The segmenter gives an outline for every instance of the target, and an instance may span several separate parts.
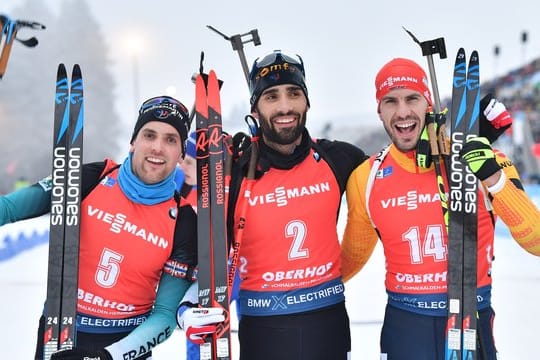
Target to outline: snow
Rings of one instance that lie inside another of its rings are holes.
[[[503,225],[499,223],[495,246],[495,259],[493,267],[493,306],[497,315],[495,321],[495,337],[500,360],[531,359],[537,352],[537,326],[540,322],[540,312],[537,307],[540,302],[540,259],[523,251],[503,229]],[[0,286],[3,294],[0,309],[2,349],[2,358],[13,359],[29,359],[33,357],[36,339],[37,321],[41,313],[46,291],[46,285],[48,248],[46,244],[39,244],[4,261],[0,261]],[[381,246],[378,245],[371,259],[362,271],[346,284],[346,300],[351,323],[352,347],[352,360],[379,359],[378,345],[386,298],[384,290],[384,260]],[[170,339],[155,349],[153,359],[185,359],[185,339],[182,331],[176,330]],[[37,224],[12,224],[27,232],[31,228],[42,226],[43,220],[37,219]],[[0,227],[0,249],[6,233],[14,231],[12,226]],[[233,360],[238,358],[237,332],[233,330]],[[237,323],[233,321],[232,328],[237,331]],[[233,312],[232,319],[237,318]]]

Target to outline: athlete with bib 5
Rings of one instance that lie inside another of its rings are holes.
[[[189,118],[187,108],[174,98],[163,96],[149,99],[143,103],[131,138],[129,154],[120,165],[109,159],[83,165],[77,317],[77,346],[71,350],[58,351],[50,358],[56,360],[72,360],[87,359],[106,360],[151,358],[151,350],[170,336],[176,327],[176,313],[178,305],[186,290],[195,279],[197,260],[197,241],[196,214],[189,204],[181,200],[174,181],[177,164],[183,156],[189,127]],[[0,225],[49,213],[51,205],[51,176],[30,186],[0,197]],[[40,319],[35,359],[43,359],[44,319]]]

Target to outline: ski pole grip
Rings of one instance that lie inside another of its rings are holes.
[[[444,38],[441,37],[436,39],[418,42],[422,50],[422,55],[427,57],[430,76],[431,81],[434,100],[434,109],[435,113],[439,113],[441,111],[440,98],[438,90],[438,86],[435,73],[436,75],[433,59],[433,54],[439,54],[440,58],[443,59],[447,57],[447,56]]]
[[[245,54],[243,50],[243,44],[253,42],[255,46],[261,45],[261,41],[257,29],[252,30],[244,34],[237,34],[232,36],[228,36],[224,34],[215,28],[209,25],[206,27],[220,35],[226,40],[230,41],[232,46],[233,50],[238,52],[239,57],[246,81],[249,87],[249,69]],[[242,38],[246,36],[251,36],[251,38],[244,40]]]
[[[419,43],[420,46],[422,50],[422,55],[424,56],[428,56],[433,55],[438,53],[441,59],[445,59],[447,56],[444,38],[441,37],[436,39],[424,41]]]
[[[31,21],[17,20],[17,25],[21,27],[29,27],[33,29],[41,30],[46,29],[46,26],[40,23],[33,21]]]
[[[412,32],[403,27],[403,28],[412,39],[420,46],[422,51],[422,55],[427,57],[430,76],[434,100],[434,109],[435,113],[439,113],[441,111],[440,98],[438,90],[438,86],[435,73],[435,68],[433,62],[433,55],[438,53],[441,59],[447,58],[447,56],[444,38],[439,38],[420,42]]]
[[[261,41],[259,36],[258,31],[259,30],[255,29],[249,32],[252,36],[252,41],[253,41],[255,46],[261,45]]]

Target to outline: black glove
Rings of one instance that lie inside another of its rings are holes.
[[[251,143],[251,137],[246,134],[242,132],[237,132],[233,137],[233,142],[232,146],[233,150],[233,158],[236,158],[248,148],[250,147]]]
[[[491,144],[496,140],[512,125],[513,119],[509,112],[506,109],[506,107],[489,93],[480,101],[480,107],[479,136],[486,137]]]
[[[114,360],[110,354],[107,350],[103,349],[95,351],[86,350],[81,348],[74,348],[70,350],[62,350],[55,353],[51,356],[51,360],[110,360]]]
[[[476,177],[482,181],[494,174],[501,169],[501,167],[496,160],[494,152],[488,139],[484,137],[472,137],[463,146],[460,152],[461,161],[469,166],[470,170],[476,175]]]

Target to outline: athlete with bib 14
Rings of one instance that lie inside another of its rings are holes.
[[[381,359],[396,360],[445,360],[445,333],[447,322],[447,291],[448,237],[443,216],[434,164],[416,161],[430,156],[420,144],[432,100],[424,70],[416,62],[398,57],[385,64],[377,74],[375,81],[379,117],[392,142],[388,148],[359,166],[350,177],[347,186],[348,219],[342,245],[342,274],[346,281],[360,270],[369,257],[378,239],[382,241],[386,262],[386,288],[388,299],[381,335]],[[488,95],[481,102],[480,137],[470,137],[461,150],[460,158],[471,170],[480,182],[477,193],[478,203],[478,245],[477,289],[478,360],[496,360],[496,351],[493,335],[494,312],[491,306],[491,267],[493,259],[495,219],[499,218],[507,225],[515,241],[528,252],[540,256],[540,213],[525,193],[516,168],[504,154],[492,148],[491,144],[513,121],[503,105]],[[440,167],[445,170],[444,157]],[[446,190],[448,185],[443,175]]]

